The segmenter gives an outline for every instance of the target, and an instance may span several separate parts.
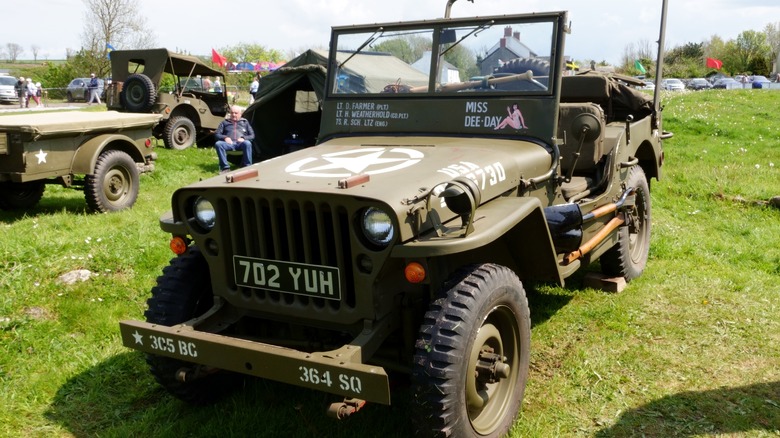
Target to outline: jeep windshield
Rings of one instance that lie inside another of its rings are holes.
[[[335,136],[376,135],[467,135],[534,138],[547,144],[556,135],[555,126],[563,60],[563,42],[567,15],[564,11],[537,14],[482,17],[340,27],[333,28],[319,142]]]
[[[456,93],[460,92],[479,93],[514,92],[521,94],[549,94],[557,39],[558,25],[554,17],[489,17],[466,20],[452,20],[369,26],[359,29],[352,27],[335,29],[331,57],[332,72],[329,88],[333,94],[357,94]]]

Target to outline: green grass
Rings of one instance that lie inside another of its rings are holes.
[[[653,232],[649,263],[645,273],[619,295],[583,288],[579,274],[563,288],[527,284],[533,322],[531,371],[523,408],[511,435],[539,437],[562,436],[777,436],[780,432],[780,210],[768,207],[765,201],[780,194],[780,93],[746,90],[664,95],[664,127],[676,135],[665,143],[664,177],[652,185]],[[171,436],[409,436],[407,388],[401,385],[393,408],[371,405],[345,421],[326,419],[325,407],[337,397],[269,382],[249,381],[241,391],[213,406],[192,407],[175,400],[158,387],[147,370],[142,355],[120,346],[117,321],[126,318],[141,319],[149,291],[172,255],[167,248],[168,236],[159,229],[157,218],[168,209],[171,192],[184,183],[216,174],[216,157],[211,149],[159,150],[156,172],[143,176],[140,196],[134,209],[114,214],[88,214],[82,192],[50,186],[38,207],[25,213],[0,212],[0,413],[0,436]],[[57,282],[60,274],[86,268],[95,274],[87,281],[68,286]]]

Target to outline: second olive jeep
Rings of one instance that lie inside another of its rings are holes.
[[[193,145],[197,139],[204,138],[213,132],[225,117],[229,107],[223,73],[208,66],[196,57],[175,53],[163,48],[136,50],[119,50],[111,52],[112,83],[106,94],[107,109],[126,112],[153,113],[162,115],[162,119],[154,130],[155,137],[162,138],[167,148],[185,149]],[[167,87],[161,86],[166,73],[174,77],[174,85]],[[218,77],[221,87],[212,86]]]

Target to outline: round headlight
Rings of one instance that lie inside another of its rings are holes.
[[[207,200],[201,197],[200,197],[194,201],[194,214],[196,222],[208,231],[214,227],[216,220],[216,214],[213,205]]]
[[[386,212],[377,208],[371,207],[365,210],[362,217],[362,226],[364,234],[371,243],[378,246],[385,247],[392,242],[394,235],[394,230],[391,218]]]

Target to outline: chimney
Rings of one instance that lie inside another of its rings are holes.
[[[504,32],[504,37],[510,37],[512,34],[512,27],[510,26],[506,26]]]
[[[521,32],[517,31],[513,33],[513,38],[518,41],[520,41],[520,33]]]

